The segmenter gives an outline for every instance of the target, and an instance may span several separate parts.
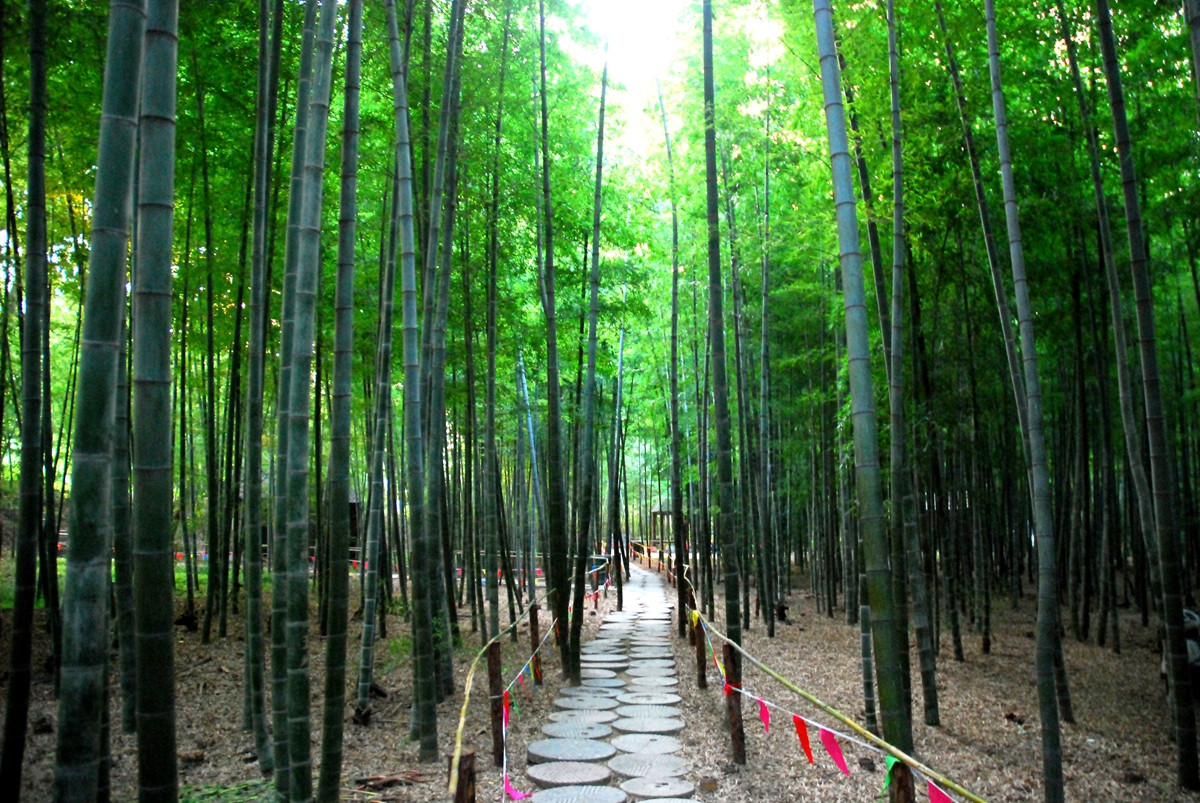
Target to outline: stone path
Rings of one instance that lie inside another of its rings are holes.
[[[555,702],[557,710],[542,729],[545,738],[528,745],[526,774],[541,790],[532,796],[533,803],[675,803],[693,797],[694,785],[685,778],[690,770],[688,762],[674,755],[682,746],[674,735],[685,727],[679,708],[674,653],[671,641],[671,600],[660,576],[634,565],[631,578],[624,586],[624,611],[607,614],[595,639],[581,647],[582,686],[563,688]]]

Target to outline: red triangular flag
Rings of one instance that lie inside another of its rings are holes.
[[[769,735],[770,721],[770,714],[769,709],[765,701],[761,698],[758,700],[759,704],[759,715],[764,725],[765,730]]]
[[[800,743],[810,764],[814,763],[814,761],[808,735],[807,727],[803,719],[797,715],[793,715],[793,720]]]
[[[825,748],[834,762],[843,773],[849,776],[849,772],[844,757],[833,733],[824,728],[820,728],[820,738]]]
[[[511,800],[519,800],[527,798],[531,796],[531,794],[517,791],[511,784],[506,774],[504,781],[505,792],[507,793]]]
[[[507,729],[509,722],[510,698],[509,691],[506,689],[503,693],[503,726]]]
[[[931,781],[928,784],[928,790],[931,803],[953,803],[952,799],[942,790]]]
[[[724,682],[723,693],[726,697],[732,692],[732,686],[728,682]]]

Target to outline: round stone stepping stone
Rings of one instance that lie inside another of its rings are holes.
[[[681,698],[678,694],[662,692],[631,692],[619,694],[616,699],[622,704],[635,705],[655,705],[670,706],[681,702]]]
[[[630,669],[639,668],[647,668],[674,669],[676,665],[674,658],[643,658],[635,656],[630,659]]]
[[[617,787],[607,786],[572,785],[543,790],[536,793],[529,799],[534,803],[626,803],[629,799],[627,794]]]
[[[612,661],[600,662],[590,662],[585,659],[581,661],[581,671],[585,669],[606,669],[613,672],[620,672],[628,669],[629,665],[628,660],[616,662]]]
[[[678,752],[682,747],[682,743],[678,738],[663,734],[630,733],[614,737],[609,742],[623,752],[647,755],[662,755]]]
[[[590,663],[604,663],[611,662],[615,663],[628,662],[629,657],[623,654],[610,652],[605,652],[601,653],[586,653],[581,656],[581,660]]]
[[[535,741],[527,747],[527,764],[537,764],[560,761],[583,762],[605,761],[616,753],[616,748],[605,742],[593,739],[551,738]]]
[[[658,676],[654,677],[640,676],[634,676],[632,680],[632,684],[645,687],[672,687],[678,685],[678,679],[675,677],[670,677]]]
[[[526,769],[526,773],[533,782],[543,789],[549,788],[588,784],[607,784],[613,775],[611,769],[600,764],[570,761],[565,761],[532,765]]]
[[[626,685],[625,681],[613,677],[609,678],[584,678],[581,682],[583,688],[606,689],[621,689]]]
[[[612,726],[623,733],[645,733],[672,734],[682,731],[684,727],[683,719],[656,717],[624,717],[613,721]]]
[[[579,697],[567,696],[556,698],[555,706],[562,709],[575,710],[608,710],[616,708],[619,704],[611,697]]]
[[[601,723],[609,723],[619,718],[614,710],[565,710],[551,713],[548,718],[554,722]]]
[[[624,671],[632,678],[662,677],[667,678],[675,676],[675,669],[672,667],[631,667]]]
[[[629,779],[621,784],[620,788],[635,798],[641,800],[664,797],[691,798],[695,790],[694,783],[678,778],[650,778],[640,777]]]
[[[591,739],[600,739],[609,736],[612,732],[612,727],[605,723],[573,722],[552,722],[542,726],[542,733],[552,738]]]
[[[674,659],[674,653],[671,649],[664,647],[634,647],[629,651],[628,659]]]
[[[679,777],[689,770],[689,762],[682,758],[671,755],[648,755],[625,753],[615,757],[608,762],[608,766],[614,773],[625,778],[642,777],[660,778]]]
[[[616,671],[602,668],[584,667],[581,670],[581,678],[585,680],[594,679],[611,679],[616,677]]]
[[[614,688],[606,688],[583,686],[578,687],[567,687],[560,690],[560,696],[564,696],[587,699],[596,698],[606,698],[615,697],[622,692],[618,689]]]
[[[633,704],[631,705],[621,705],[616,709],[619,716],[632,718],[643,717],[670,717],[681,718],[683,713],[675,706],[659,705]]]

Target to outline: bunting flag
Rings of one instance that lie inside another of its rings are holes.
[[[889,755],[885,757],[886,767],[885,780],[881,789],[881,798],[885,793],[892,779],[892,772],[894,765],[900,761],[893,756]]]
[[[928,781],[928,792],[931,803],[953,803],[952,799],[942,790],[931,781]]]
[[[510,696],[509,691],[505,690],[503,693],[503,725],[506,730],[508,728],[510,716],[509,712],[510,710]]]
[[[770,714],[769,709],[765,701],[761,698],[758,700],[759,704],[759,716],[764,725],[765,731],[769,735],[770,723]]]
[[[732,691],[732,686],[726,681],[723,688],[723,694],[726,696],[730,695]]]
[[[531,794],[517,791],[511,784],[507,774],[504,779],[504,788],[510,799],[516,801],[531,797]]]
[[[814,763],[807,727],[803,719],[797,715],[793,715],[793,720],[798,737],[805,754],[810,764]]]
[[[833,733],[822,727],[819,731],[821,741],[827,751],[834,762],[845,775],[849,776],[849,772],[841,750]]]

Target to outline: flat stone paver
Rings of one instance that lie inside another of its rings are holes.
[[[551,762],[529,766],[526,771],[528,777],[541,788],[548,788],[578,785],[606,785],[613,776],[613,769],[601,764],[581,762]]]
[[[684,721],[678,718],[666,717],[623,717],[613,721],[612,725],[615,729],[624,733],[648,733],[673,734],[682,731],[684,727]]]
[[[613,732],[612,726],[603,723],[583,722],[552,722],[542,726],[541,730],[547,736],[553,738],[594,739],[600,739],[610,736]]]
[[[673,736],[662,734],[631,733],[613,737],[609,742],[623,752],[651,755],[660,755],[674,753],[682,749],[682,744],[680,740]]]
[[[530,744],[527,749],[527,759],[529,764],[536,764],[561,761],[584,762],[604,761],[617,753],[616,748],[606,742],[595,739],[550,738],[536,741]]]
[[[675,693],[655,692],[626,692],[619,694],[616,698],[621,704],[636,705],[674,705],[681,702],[681,696]]]
[[[607,765],[614,773],[625,778],[639,777],[658,778],[671,778],[681,776],[690,769],[690,763],[684,759],[673,755],[645,755],[629,753],[623,753],[609,760]]]
[[[580,722],[609,723],[619,718],[614,710],[565,710],[551,713],[549,719],[556,722]]]
[[[530,800],[534,803],[626,803],[629,799],[628,794],[618,787],[594,785],[578,785],[553,788],[535,793]]]
[[[643,800],[667,796],[679,798],[689,798],[694,794],[695,788],[693,783],[680,778],[651,778],[639,777],[630,779],[621,783],[620,788],[626,792],[635,800]]]

